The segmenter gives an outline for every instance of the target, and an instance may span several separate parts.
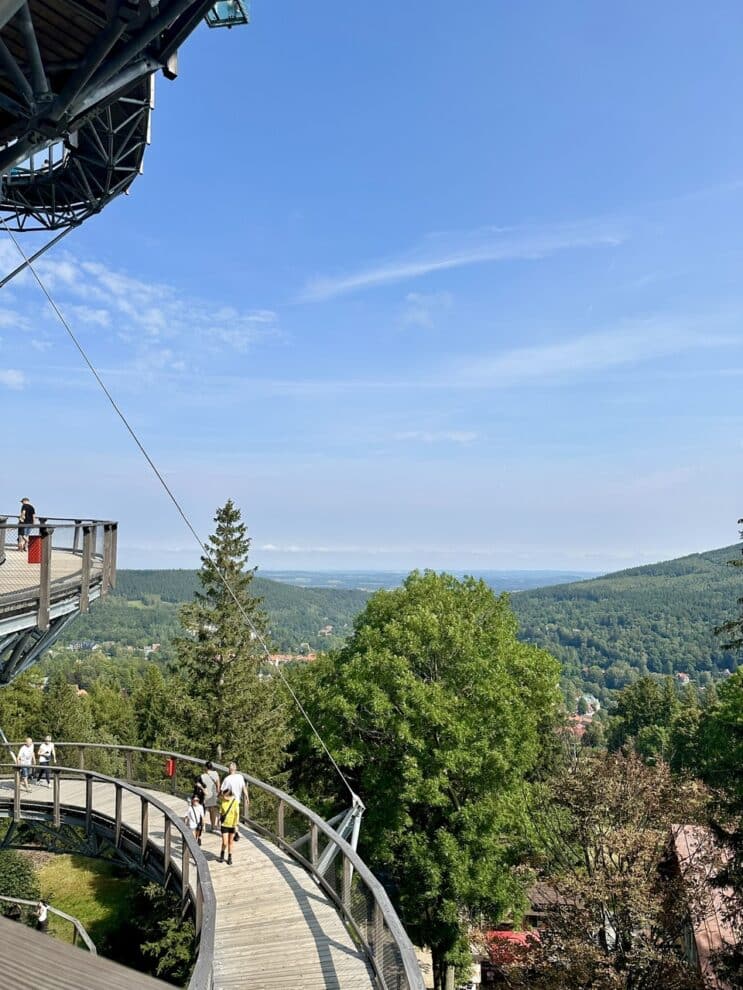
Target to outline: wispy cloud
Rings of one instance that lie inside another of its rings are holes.
[[[182,372],[189,364],[201,370],[205,356],[225,352],[247,352],[259,341],[279,335],[278,314],[266,308],[246,309],[215,303],[170,284],[152,281],[113,269],[100,262],[82,260],[69,253],[41,259],[35,267],[75,329],[93,331],[100,340],[128,346],[132,353],[130,368],[138,375],[155,369]],[[14,284],[18,291],[16,310],[0,312],[0,328],[14,328],[34,333],[33,348],[50,346],[43,336],[44,327],[51,328],[53,320],[26,271]],[[17,260],[0,240],[0,267],[10,268]]]
[[[300,300],[310,302],[323,301],[342,295],[395,282],[419,278],[434,272],[458,268],[480,263],[521,260],[535,260],[566,250],[600,246],[617,246],[627,238],[626,230],[617,222],[596,221],[540,228],[532,227],[508,228],[486,227],[467,232],[438,233],[430,236],[407,252],[353,272],[332,276],[317,276],[307,281]]]
[[[469,446],[477,440],[479,434],[474,431],[452,430],[429,431],[425,430],[413,430],[400,432],[394,435],[396,440],[422,443],[428,445],[440,443],[446,443]]]
[[[23,388],[25,384],[25,375],[20,371],[12,369],[5,370],[0,370],[0,385],[15,390],[19,390]]]
[[[689,321],[651,319],[625,324],[613,330],[578,336],[553,343],[512,349],[493,355],[484,355],[455,362],[452,374],[462,383],[469,382],[473,385],[508,386],[548,380],[570,380],[590,374],[626,366],[644,363],[689,351],[720,347],[737,343],[732,335],[708,332],[703,326],[696,327]]]
[[[453,302],[453,297],[451,293],[443,291],[429,294],[413,292],[407,294],[405,298],[405,304],[400,320],[403,326],[410,326],[425,329],[432,329],[435,325],[437,316],[441,313],[450,309]]]

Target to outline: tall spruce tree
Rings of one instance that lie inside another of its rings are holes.
[[[194,754],[226,760],[235,758],[243,770],[264,779],[275,777],[283,762],[288,736],[284,699],[280,684],[266,667],[264,654],[258,636],[265,640],[268,635],[267,617],[261,606],[261,600],[250,592],[255,569],[247,569],[250,541],[238,507],[229,499],[215,515],[216,530],[208,539],[208,553],[203,556],[199,577],[201,588],[192,601],[180,609],[180,620],[184,633],[175,639],[176,657],[175,667],[183,682],[190,702],[190,711],[184,712],[184,734]]]

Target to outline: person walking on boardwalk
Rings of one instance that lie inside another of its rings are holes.
[[[222,781],[222,790],[229,788],[231,792],[236,798],[238,807],[238,823],[240,811],[242,807],[243,795],[246,789],[246,785],[245,780],[242,774],[238,772],[236,762],[231,761],[228,766],[229,772]],[[239,833],[236,828],[234,840],[235,842],[239,841]]]
[[[198,785],[201,789],[203,793],[203,804],[206,811],[208,812],[210,821],[210,831],[215,832],[217,828],[218,799],[220,788],[220,780],[218,772],[214,768],[212,761],[207,761],[205,771],[198,777]]]
[[[224,862],[226,851],[227,853],[227,864],[232,866],[232,855],[233,843],[239,818],[239,803],[229,787],[223,786],[219,801],[219,806],[221,826],[221,841],[220,862]]]
[[[36,510],[28,498],[21,499],[21,505],[19,513],[18,540],[18,551],[26,551],[28,548],[28,538],[35,516]]]
[[[190,800],[189,808],[185,817],[185,822],[192,831],[197,842],[201,846],[204,821],[204,808],[197,795],[193,795]]]
[[[36,927],[38,931],[45,933],[47,932],[48,924],[48,904],[42,900],[38,902],[36,913]]]
[[[56,762],[56,754],[51,735],[46,735],[44,741],[39,744],[37,751],[37,759],[38,763],[37,776],[37,782],[41,782],[43,776],[47,787],[51,787],[50,762]]]
[[[21,783],[27,790],[31,790],[31,785],[30,781],[32,773],[32,769],[36,762],[32,737],[27,737],[23,745],[19,748],[16,761],[17,765],[20,767],[21,779]]]

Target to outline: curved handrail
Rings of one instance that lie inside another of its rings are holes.
[[[73,925],[74,930],[83,942],[91,954],[97,955],[97,950],[95,945],[82,924],[77,918],[47,904],[47,908],[49,912],[69,922]],[[21,898],[0,895],[0,901],[8,902],[33,907],[37,905],[38,901],[29,900]]]
[[[143,789],[117,778],[86,769],[54,765],[49,767],[54,779],[52,810],[56,821],[59,817],[60,807],[59,783],[62,774],[86,778],[86,819],[92,815],[92,782],[96,781],[126,790],[139,798],[143,805],[152,805],[162,814],[166,824],[166,836],[175,828],[180,834],[183,845],[181,868],[181,879],[184,897],[188,894],[189,880],[189,857],[194,861],[196,868],[196,884],[194,890],[199,950],[195,966],[188,984],[188,990],[211,990],[216,916],[216,899],[207,861],[191,831],[180,817],[168,806]],[[0,763],[0,773],[10,768],[15,776],[13,816],[22,818],[20,767],[15,763]],[[149,841],[147,833],[149,818],[143,814],[141,839],[143,846]],[[117,832],[121,827],[121,802],[116,800],[117,817],[114,822]],[[166,837],[165,856],[170,856],[170,840]],[[7,749],[18,744],[8,742]],[[165,870],[173,866],[166,861]],[[56,746],[70,745],[62,743]]]
[[[287,793],[248,774],[241,773],[247,784],[245,805],[241,811],[241,819],[251,827],[270,837],[286,852],[301,863],[330,896],[346,922],[351,926],[383,990],[394,990],[387,983],[381,969],[381,951],[376,937],[371,945],[350,908],[351,883],[354,870],[373,898],[374,929],[380,923],[387,929],[397,950],[407,986],[404,990],[424,990],[424,983],[412,944],[385,890],[355,850],[321,817]],[[171,787],[177,793],[177,762],[204,767],[207,761],[174,751],[105,743],[55,742],[57,752],[68,746],[78,750],[82,769],[85,751],[111,751],[124,754],[127,761],[127,774],[132,777],[132,756],[137,755],[159,757],[176,761]],[[340,896],[318,869],[318,838],[320,834],[337,848],[343,859],[343,887]],[[277,800],[277,826],[275,831],[249,817],[250,786]],[[291,844],[283,833],[285,809],[291,809],[307,821],[311,831],[298,843]],[[297,847],[305,841],[311,846],[309,859],[300,853]],[[214,762],[215,769],[225,772],[229,768]]]

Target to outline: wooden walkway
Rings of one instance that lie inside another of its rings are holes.
[[[205,832],[202,846],[213,881],[217,903],[214,962],[214,990],[373,990],[374,976],[334,907],[308,874],[296,861],[242,825],[231,866],[219,863],[220,835]],[[114,817],[114,787],[108,784],[93,783],[93,809]],[[62,782],[60,798],[63,804],[85,807],[84,781],[66,780]],[[140,802],[132,795],[123,792],[122,819],[137,832],[140,827]],[[33,784],[31,792],[22,791],[22,802],[51,802],[51,788]],[[186,801],[155,790],[151,793],[181,816],[186,812]],[[149,828],[151,840],[162,847],[163,827],[151,808]],[[173,851],[180,856],[180,843],[173,834]],[[6,781],[3,790],[11,786]]]
[[[28,564],[26,552],[19,552],[11,545],[6,548],[6,561],[0,568],[0,595],[14,593],[27,592],[31,594],[38,594],[40,579],[40,564]],[[82,573],[82,557],[68,551],[53,550],[51,556],[51,582],[68,582],[72,585],[79,584]],[[97,561],[93,565],[94,573],[98,574],[101,564]]]

